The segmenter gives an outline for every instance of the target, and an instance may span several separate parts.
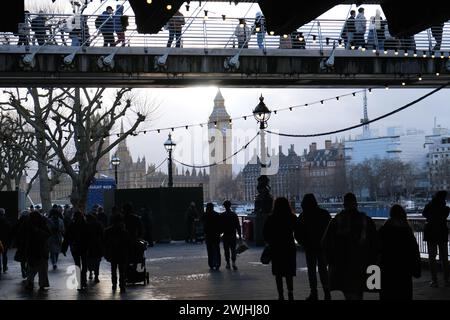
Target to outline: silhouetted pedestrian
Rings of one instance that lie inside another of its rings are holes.
[[[50,257],[53,268],[53,270],[57,270],[57,265],[58,259],[61,249],[63,238],[64,232],[65,232],[63,220],[60,217],[59,212],[55,209],[50,209],[49,216],[47,221],[50,232],[49,245]]]
[[[117,36],[117,42],[114,44],[117,45],[121,42],[122,42],[122,46],[125,46],[125,30],[123,25],[122,24],[122,19],[124,10],[124,6],[122,5],[117,5],[116,8],[113,19],[114,19],[114,30]]]
[[[27,282],[26,287],[28,290],[32,290],[34,286],[34,280],[37,273],[39,278],[38,284],[39,283],[40,290],[44,290],[49,287],[48,274],[48,261],[49,253],[48,240],[50,236],[50,232],[48,228],[46,219],[37,211],[32,211],[26,225],[26,239],[25,246],[26,250],[25,255],[27,260],[28,268]]]
[[[167,26],[167,27],[169,31],[169,38],[167,43],[167,47],[171,47],[172,43],[175,37],[176,43],[176,47],[178,48],[182,47],[181,42],[182,30],[183,26],[185,23],[185,19],[182,13],[178,11],[177,11],[172,18],[168,21]]]
[[[372,219],[362,212],[358,211],[356,198],[354,194],[348,192],[344,197],[344,210],[339,213],[331,220],[323,239],[323,245],[327,259],[330,283],[330,290],[341,290],[347,300],[361,300],[366,289],[367,271],[367,266],[376,264],[377,246],[377,233],[375,225]]]
[[[21,273],[23,279],[27,278],[27,268],[26,249],[27,231],[26,229],[30,212],[31,211],[25,210],[21,212],[20,217],[13,229],[13,236],[15,240],[15,244],[17,249],[13,259],[21,264]]]
[[[436,264],[436,257],[439,248],[439,255],[442,266],[445,286],[450,286],[448,264],[448,234],[449,230],[447,224],[447,219],[450,212],[450,208],[446,204],[447,191],[438,191],[433,198],[425,207],[423,211],[423,215],[426,219],[426,223],[424,231],[424,241],[427,242],[429,261],[431,276],[432,278],[431,287],[438,287]]]
[[[321,241],[331,219],[329,212],[319,207],[316,199],[313,194],[306,194],[303,199],[301,204],[303,211],[298,217],[295,235],[298,243],[304,247],[308,271],[308,277],[311,291],[307,300],[318,300],[317,281],[316,271],[318,266],[320,278],[324,292],[325,300],[330,300],[331,298],[329,287],[328,274],[327,267]]]
[[[97,219],[101,224],[103,228],[106,228],[108,225],[108,218],[105,212],[103,207],[99,206],[97,210]]]
[[[94,214],[89,214],[86,218],[89,237],[87,255],[87,260],[89,275],[89,280],[93,280],[93,273],[95,277],[94,280],[95,283],[99,283],[99,272],[101,259],[103,255],[103,233],[104,229],[102,225]]]
[[[112,225],[105,230],[105,259],[111,263],[112,287],[113,292],[117,289],[117,268],[119,271],[119,285],[121,292],[125,292],[127,266],[130,256],[132,244],[131,236],[126,229],[123,217],[119,214],[115,214],[111,217]]]
[[[248,48],[248,44],[250,40],[251,35],[251,31],[248,26],[247,27],[246,21],[244,18],[240,18],[242,19],[239,19],[239,24],[237,25],[235,29],[235,33],[234,33],[237,39],[238,43],[238,48]]]
[[[65,256],[69,246],[70,246],[71,253],[74,260],[75,265],[80,268],[81,274],[81,279],[78,280],[79,286],[78,290],[82,290],[87,288],[87,273],[88,269],[87,262],[87,257],[89,241],[89,235],[88,226],[84,216],[81,211],[75,211],[73,215],[73,220],[71,224],[70,224],[66,233],[66,236],[63,242],[62,252]]]
[[[348,49],[353,45],[354,45],[354,39],[356,30],[355,27],[355,16],[356,12],[353,10],[350,11],[350,16],[346,21],[343,28],[342,32],[341,37],[344,41],[345,48]]]
[[[257,12],[256,15],[255,20],[255,24],[253,27],[253,32],[256,33],[257,37],[257,41],[259,49],[263,49],[265,45],[266,24],[264,15],[260,12]]]
[[[355,45],[357,47],[365,47],[365,41],[366,23],[366,19],[364,15],[364,8],[360,7],[358,10],[358,15],[356,16],[355,23],[355,35],[354,33]]]
[[[2,265],[1,265],[3,273],[6,273],[8,269],[8,255],[7,255],[10,244],[11,228],[11,226],[6,217],[6,213],[4,208],[0,208],[0,241],[2,242],[3,250],[2,254],[0,255],[0,259],[2,263]]]
[[[108,6],[104,12],[99,17],[98,23],[96,25],[99,27],[104,39],[104,45],[102,46],[115,46],[114,29],[114,21],[112,16],[113,12],[112,6]]]
[[[263,230],[263,235],[264,239],[268,244],[270,248],[272,267],[272,274],[275,276],[279,300],[284,300],[283,277],[285,277],[289,300],[293,300],[293,277],[296,276],[296,247],[294,238],[294,234],[296,223],[296,216],[294,214],[287,198],[282,197],[275,199],[272,213],[265,222]]]
[[[214,209],[214,205],[211,203],[207,203],[205,212],[203,220],[204,224],[205,241],[206,243],[208,258],[208,264],[211,270],[219,270],[221,263],[220,242],[221,228],[221,224],[220,215]]]
[[[421,262],[419,248],[412,230],[407,221],[407,216],[405,210],[399,205],[394,205],[390,210],[390,217],[379,230],[380,248],[381,287],[380,295],[380,299],[387,300],[412,300],[413,296],[413,290],[412,277],[420,278],[421,270]]]
[[[230,269],[230,255],[233,269],[236,270],[238,269],[236,265],[236,247],[237,243],[236,232],[238,235],[240,240],[242,240],[241,228],[237,214],[231,210],[231,202],[227,200],[223,203],[225,210],[221,215],[221,226],[223,233],[223,244],[227,269]]]
[[[31,20],[31,27],[34,32],[36,38],[39,46],[40,45],[41,46],[45,44],[46,40],[46,32],[48,28],[46,27],[47,17],[45,16],[43,11],[39,11],[39,15]]]

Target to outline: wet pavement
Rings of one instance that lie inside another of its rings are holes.
[[[277,298],[276,288],[270,265],[263,265],[258,261],[262,251],[262,247],[253,247],[238,256],[237,264],[239,269],[235,271],[225,269],[223,262],[220,271],[210,271],[207,262],[206,248],[204,244],[187,244],[183,242],[174,242],[169,244],[158,244],[147,250],[147,269],[150,274],[150,281],[148,285],[139,284],[127,286],[127,292],[122,294],[118,291],[114,294],[111,288],[110,271],[110,264],[102,259],[99,284],[89,281],[88,290],[79,292],[73,284],[73,263],[69,253],[66,258],[61,254],[58,269],[54,271],[49,265],[49,275],[50,287],[46,292],[41,292],[36,289],[31,292],[25,290],[23,281],[20,274],[20,264],[13,261],[14,251],[9,252],[10,259],[8,272],[1,275],[0,284],[0,300],[42,299],[55,300],[178,300],[182,299],[199,300],[272,300]],[[424,270],[421,278],[414,281],[414,298],[422,300],[450,300],[450,288],[429,288],[429,282],[430,276],[428,270]],[[297,258],[297,276],[294,280],[294,295],[296,300],[303,300],[309,293],[306,264],[303,252],[298,251]],[[332,298],[338,300],[344,299],[340,292],[332,292]],[[365,294],[365,299],[378,299],[378,294]],[[324,297],[319,289],[320,298]],[[37,276],[35,287],[37,287]]]

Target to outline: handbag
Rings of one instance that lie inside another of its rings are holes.
[[[260,260],[261,263],[266,265],[270,263],[272,259],[271,254],[271,250],[269,246],[267,244],[264,249],[261,255]]]
[[[240,254],[244,252],[249,249],[249,246],[243,241],[242,240],[236,249],[236,253],[239,254]]]

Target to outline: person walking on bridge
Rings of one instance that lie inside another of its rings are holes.
[[[445,286],[450,286],[448,264],[448,234],[449,230],[447,224],[447,219],[450,212],[450,208],[446,204],[447,191],[438,191],[433,198],[425,207],[423,211],[423,215],[426,219],[426,223],[424,231],[424,241],[427,242],[430,269],[432,280],[430,285],[433,287],[438,287],[436,264],[436,258],[439,248],[439,255],[442,266]]]

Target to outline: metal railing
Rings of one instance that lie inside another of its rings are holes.
[[[333,46],[345,53],[346,48],[346,40],[342,38],[342,31],[346,20],[314,20],[287,35],[277,36],[271,35],[270,29],[266,34],[259,33],[260,45],[258,45],[258,29],[255,24],[255,19],[246,19],[245,25],[240,23],[238,18],[223,17],[186,17],[182,27],[181,43],[180,47],[187,48],[220,49],[226,48],[259,49],[262,41],[263,45],[262,51],[283,48],[287,49],[332,50]],[[50,46],[54,45],[63,46],[80,45],[100,47],[104,45],[106,39],[112,35],[114,42],[118,43],[115,21],[120,18],[111,16],[100,29],[96,28],[97,15],[86,15],[78,16],[58,14],[46,15],[31,14],[26,17],[26,22],[20,25],[18,34],[6,33],[1,33],[0,37],[2,45],[40,45]],[[448,57],[450,49],[450,22],[444,25],[441,38],[435,37],[436,33],[426,30],[417,34],[413,37],[400,39],[396,38],[381,39],[386,33],[369,32],[367,22],[367,30],[363,37],[353,36],[354,42],[347,44],[347,49],[371,53],[374,49],[379,54],[383,52],[400,56],[423,56]],[[157,34],[138,34],[134,16],[128,16],[128,26],[125,31],[125,43],[120,43],[125,46],[151,48],[156,47],[167,47],[170,32],[175,34],[172,46],[176,46],[176,31],[170,27],[164,28]],[[171,22],[176,24],[175,19]],[[36,21],[37,16],[41,18]]]
[[[419,246],[419,250],[422,256],[428,257],[428,249],[427,244],[424,240],[424,233],[423,233],[425,225],[426,219],[424,218],[416,217],[410,218],[412,217],[408,217],[408,220],[412,228],[418,244]],[[377,228],[381,227],[386,220],[386,218],[372,218],[377,226]],[[450,256],[450,242],[448,242],[449,254],[449,258]],[[447,220],[447,224],[450,229],[450,220]]]

